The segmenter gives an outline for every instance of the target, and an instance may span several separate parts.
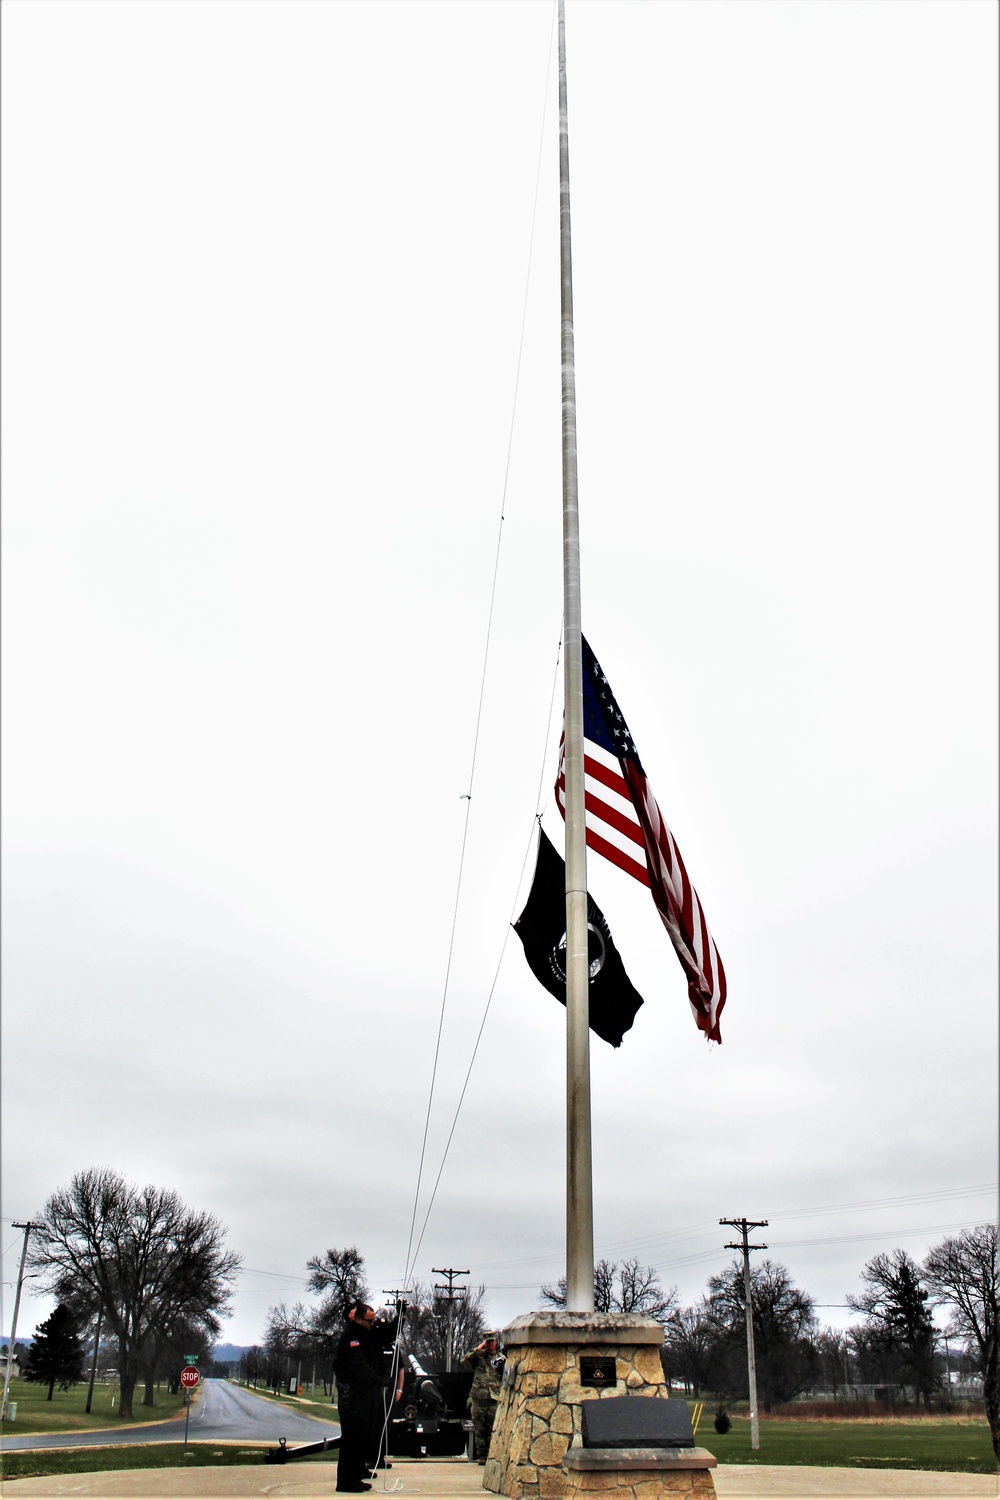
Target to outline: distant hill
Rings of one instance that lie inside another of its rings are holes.
[[[213,1360],[220,1363],[238,1362],[241,1357],[251,1346],[242,1346],[229,1343],[215,1345],[211,1351]]]

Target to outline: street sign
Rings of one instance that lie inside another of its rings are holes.
[[[186,1354],[182,1357],[184,1357],[185,1364],[197,1366],[200,1357],[196,1354],[192,1355]]]
[[[189,1364],[182,1369],[180,1376],[180,1384],[184,1390],[191,1390],[199,1384],[201,1377],[197,1368]]]

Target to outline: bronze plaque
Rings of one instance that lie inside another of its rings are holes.
[[[605,1358],[590,1356],[581,1356],[579,1362],[581,1387],[603,1389],[615,1386],[617,1378],[615,1357]]]

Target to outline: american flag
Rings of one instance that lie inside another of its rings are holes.
[[[583,698],[584,702],[586,845],[650,888],[656,906],[688,981],[688,992],[696,1024],[710,1039],[721,1043],[719,1020],[726,998],[726,976],[696,891],[691,883],[679,851],[648,784],[631,735],[600,665],[583,639]],[[555,792],[558,808],[565,819],[564,741],[562,740]]]

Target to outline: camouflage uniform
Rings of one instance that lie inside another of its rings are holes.
[[[463,1362],[473,1366],[474,1372],[470,1398],[476,1458],[481,1463],[487,1459],[502,1381],[503,1361],[498,1348],[493,1355],[488,1355],[475,1348],[463,1357]],[[498,1361],[499,1369],[493,1362]]]

